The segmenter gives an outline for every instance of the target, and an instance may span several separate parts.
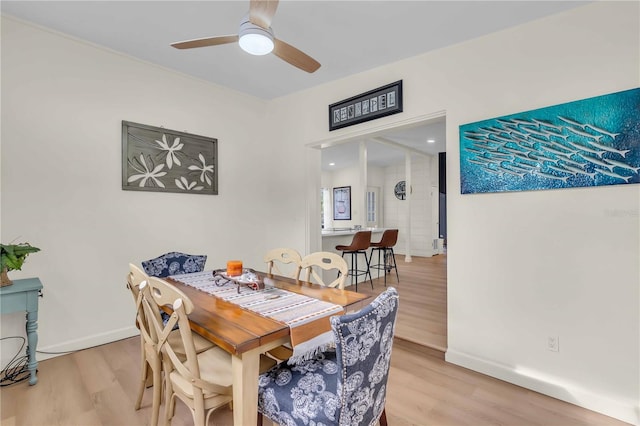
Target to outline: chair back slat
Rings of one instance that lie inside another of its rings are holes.
[[[137,301],[137,298],[140,284],[148,279],[148,275],[135,265],[131,263],[129,265],[129,272],[127,275],[127,288],[131,291],[134,301]]]
[[[181,290],[163,279],[154,277],[149,277],[148,280],[155,303],[160,307],[166,306],[167,307],[172,308],[173,302],[177,299],[182,299],[188,314],[191,313],[193,309],[193,304],[189,297]]]
[[[300,254],[296,250],[288,248],[277,248],[271,250],[264,256],[264,260],[267,264],[267,273],[276,275],[287,276],[298,280],[300,271],[300,263],[302,259]],[[282,264],[286,265],[293,264],[294,270],[290,273],[285,275],[279,268],[278,264]]]
[[[144,292],[148,290],[148,281],[143,281],[139,287],[136,306],[137,308],[137,322],[140,332],[145,350],[147,354],[147,358],[154,357],[159,355],[156,349],[159,334],[157,328],[155,328],[152,317],[156,317],[162,323],[160,316],[157,310],[149,312],[145,309]]]
[[[301,269],[305,271],[305,281],[311,281],[312,276],[318,284],[328,287],[336,287],[340,289],[344,289],[345,280],[348,274],[348,266],[344,259],[336,253],[330,252],[316,252],[308,255],[303,258],[300,264]],[[335,270],[339,273],[336,279],[329,283],[325,283],[323,279],[317,270],[318,268],[325,271],[331,270]]]

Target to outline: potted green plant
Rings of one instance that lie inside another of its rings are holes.
[[[0,286],[4,286],[12,284],[12,282],[7,275],[8,271],[15,270],[20,270],[25,260],[29,254],[40,251],[39,248],[32,246],[28,243],[21,243],[17,244],[0,244]]]

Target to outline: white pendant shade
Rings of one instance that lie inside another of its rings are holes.
[[[239,35],[239,44],[242,49],[248,53],[254,55],[265,55],[271,52],[274,48],[273,33],[271,28],[265,29],[249,22],[246,16],[240,26]]]
[[[241,36],[239,40],[239,44],[242,49],[248,53],[255,55],[265,55],[271,52],[274,48],[274,44],[272,39],[262,34],[249,33]]]

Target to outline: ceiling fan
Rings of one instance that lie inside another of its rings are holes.
[[[173,43],[170,45],[179,49],[188,49],[226,44],[238,42],[242,49],[253,55],[264,55],[272,52],[277,56],[292,65],[309,73],[313,73],[320,67],[320,63],[300,50],[276,38],[270,26],[280,0],[251,0],[249,12],[241,21],[238,35],[231,35],[203,38]]]

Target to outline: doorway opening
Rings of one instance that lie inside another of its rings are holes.
[[[353,227],[387,228],[400,229],[398,243],[395,249],[400,276],[397,284],[395,274],[387,275],[387,284],[396,287],[400,293],[406,292],[404,309],[400,309],[396,337],[444,352],[447,346],[446,252],[441,241],[446,241],[446,209],[443,205],[443,182],[446,178],[445,160],[446,144],[446,116],[444,111],[372,129],[357,131],[344,136],[318,142],[308,146],[320,150],[320,174],[315,193],[324,187],[329,193],[333,187],[351,186],[353,201]],[[374,295],[384,290],[383,274],[377,281],[374,273]],[[405,196],[399,196],[393,192],[400,182],[405,183]],[[360,292],[370,292],[370,286],[361,286]],[[310,225],[310,233],[317,235],[315,229]],[[322,246],[322,235],[315,248]],[[319,214],[310,210],[310,214]]]

